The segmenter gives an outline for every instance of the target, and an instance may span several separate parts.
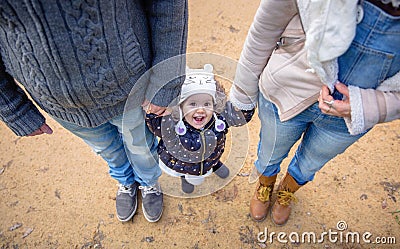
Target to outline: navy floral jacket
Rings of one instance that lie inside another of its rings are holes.
[[[217,114],[217,118],[225,122],[226,128],[222,131],[217,131],[215,127],[215,121],[214,116],[204,128],[200,130],[193,127],[184,121],[187,131],[184,135],[179,135],[175,133],[175,128],[176,122],[172,119],[171,115],[163,116],[158,116],[154,114],[146,114],[146,122],[149,128],[156,136],[160,137],[158,152],[160,160],[168,167],[175,171],[186,174],[195,175],[203,175],[213,167],[215,171],[221,164],[220,159],[224,150],[227,132],[230,126],[241,126],[250,121],[254,113],[254,109],[247,111],[237,109],[228,101],[224,110],[221,114]]]

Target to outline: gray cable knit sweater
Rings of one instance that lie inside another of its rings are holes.
[[[163,82],[162,70],[155,71],[145,80],[137,81],[147,70],[166,59],[186,52],[187,24],[187,0],[139,0],[131,1],[103,0],[69,1],[41,0],[11,1],[0,0],[0,117],[14,133],[21,136],[29,134],[37,129],[45,122],[44,118],[19,85],[15,83],[14,79],[23,85],[25,89],[40,108],[51,115],[85,127],[95,127],[118,115],[122,114],[126,100],[131,90],[135,85],[135,105],[139,106],[145,98],[153,96],[147,89],[159,89],[152,103],[166,107],[179,93],[182,80],[178,79],[168,82]],[[173,65],[176,71],[184,70],[184,65]]]

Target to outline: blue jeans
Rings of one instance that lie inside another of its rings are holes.
[[[395,17],[389,15],[368,1],[363,1],[364,16],[362,20],[357,26],[356,35],[349,49],[338,59],[339,67],[339,73],[338,77],[340,81],[347,85],[357,86],[364,89],[376,89],[382,81],[396,74],[400,69],[400,16]],[[342,95],[336,91],[333,96],[336,99],[342,99]]]
[[[116,117],[104,124],[97,127],[91,128],[83,127],[52,117],[66,129],[82,139],[98,154],[106,161],[109,167],[109,172],[112,178],[124,185],[132,184],[136,181],[143,186],[149,186],[155,184],[162,173],[158,165],[157,145],[157,141],[155,137],[148,129],[145,123],[142,108],[138,107],[131,110],[122,115]]]
[[[301,139],[300,143],[288,167],[288,172],[296,181],[299,185],[303,185],[309,181],[312,181],[316,172],[320,170],[326,163],[337,155],[344,152],[347,148],[366,133],[354,136],[350,135],[343,118],[323,114],[319,108],[317,102],[301,113],[288,121],[281,122],[278,115],[278,111],[275,105],[266,99],[261,93],[259,96],[259,117],[261,122],[260,141],[258,147],[258,158],[255,164],[257,170],[266,176],[272,176],[279,173],[281,162],[287,157],[290,150],[297,141]]]

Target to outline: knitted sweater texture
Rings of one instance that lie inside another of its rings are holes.
[[[0,118],[18,135],[27,135],[40,127],[45,120],[34,104],[30,102],[21,87],[13,79],[19,82],[40,108],[51,115],[85,127],[95,127],[122,113],[128,96],[132,92],[135,106],[139,106],[149,95],[147,88],[159,90],[152,101],[156,105],[165,106],[180,93],[181,80],[177,79],[168,83],[162,82],[163,76],[149,74],[146,80],[138,80],[142,75],[156,64],[174,56],[184,54],[186,50],[187,24],[187,4],[185,0],[163,1],[150,0],[124,1],[101,0],[97,1],[48,1],[40,0],[18,1],[6,1],[0,0],[0,50],[1,54],[0,73]],[[181,65],[175,65],[175,69]]]

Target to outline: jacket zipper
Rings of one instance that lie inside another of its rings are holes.
[[[203,175],[204,163],[205,158],[204,158],[206,151],[206,143],[205,139],[204,132],[210,128],[215,122],[215,119],[214,122],[212,122],[209,126],[204,128],[203,130],[199,132],[203,146],[203,149],[201,157],[200,171],[200,175]]]
[[[203,149],[201,158],[200,171],[200,175],[203,175],[204,161],[205,160],[204,157],[205,153],[206,149],[205,151],[206,146],[205,141],[204,131],[201,131],[200,134],[201,139],[203,146],[202,145]]]

